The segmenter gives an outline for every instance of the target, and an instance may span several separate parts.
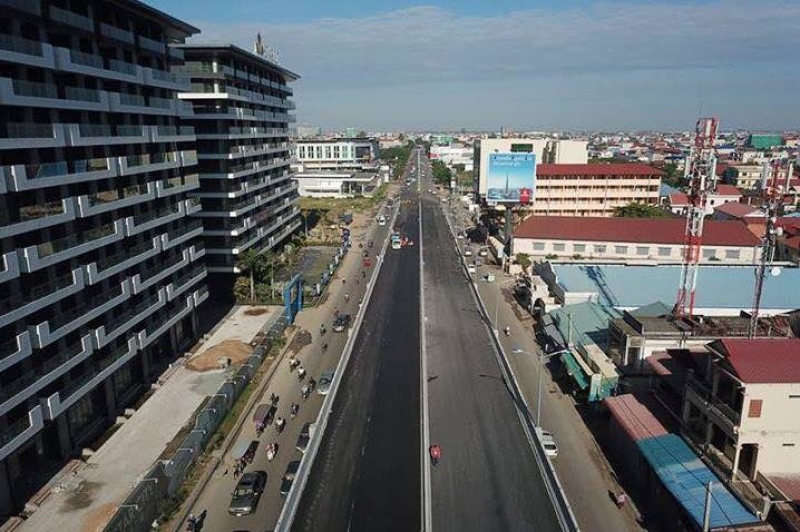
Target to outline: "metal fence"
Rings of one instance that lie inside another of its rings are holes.
[[[270,349],[281,339],[288,322],[284,312],[274,322],[263,330],[263,336],[251,355],[246,360],[220,387],[217,392],[206,399],[194,419],[194,427],[181,442],[178,448],[169,459],[157,462],[137,484],[106,526],[103,532],[147,532],[153,530],[153,524],[161,514],[165,506],[179,491],[194,463],[203,451],[248,384],[252,381]]]

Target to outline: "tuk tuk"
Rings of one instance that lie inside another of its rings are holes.
[[[245,464],[252,462],[259,444],[259,440],[253,440],[249,442],[245,441],[238,442],[231,452],[231,457],[235,460]]]
[[[265,425],[264,426],[272,424],[276,411],[276,406],[268,404],[260,404],[255,411],[253,415],[253,423],[257,426],[260,424]]]
[[[367,257],[363,258],[363,266],[366,267],[370,267],[371,265],[371,259],[370,257]]]

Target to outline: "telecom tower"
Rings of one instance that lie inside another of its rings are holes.
[[[707,195],[716,188],[716,159],[713,146],[718,126],[718,118],[701,118],[696,122],[695,139],[686,168],[686,175],[690,181],[688,194],[689,206],[687,214],[680,284],[676,303],[672,313],[676,318],[693,316],[696,282],[701,252],[703,225]]]
[[[764,281],[767,273],[767,266],[773,262],[776,245],[776,240],[782,233],[782,228],[777,226],[777,218],[783,197],[784,189],[778,182],[778,177],[781,167],[781,160],[774,160],[772,166],[772,177],[763,189],[767,214],[767,222],[764,235],[761,244],[761,254],[759,262],[755,270],[755,286],[751,317],[748,333],[749,338],[754,338],[757,334],[761,299]],[[780,275],[780,268],[774,267],[769,270],[772,276]],[[791,177],[791,161],[789,161],[789,169],[787,169],[787,190]]]

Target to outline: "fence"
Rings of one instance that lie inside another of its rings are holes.
[[[170,459],[157,462],[135,487],[106,526],[103,532],[147,532],[152,530],[152,524],[160,515],[169,498],[175,496],[186,479],[191,467],[206,447],[220,425],[231,410],[244,389],[253,379],[272,346],[281,338],[288,323],[285,314],[281,314],[264,332],[263,336],[251,355],[246,360],[220,387],[217,392],[206,399],[194,420],[194,427],[183,440]]]

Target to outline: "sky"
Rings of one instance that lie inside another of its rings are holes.
[[[294,84],[297,124],[320,126],[325,130],[349,127],[373,131],[408,130],[496,130],[505,125],[516,130],[690,130],[698,116],[719,116],[722,130],[738,128],[782,130],[800,126],[800,0],[603,0],[429,0],[424,3],[377,0],[145,0],[152,5],[203,30],[188,42],[231,42],[249,50],[258,31],[266,44],[279,51],[281,65],[302,77]]]

